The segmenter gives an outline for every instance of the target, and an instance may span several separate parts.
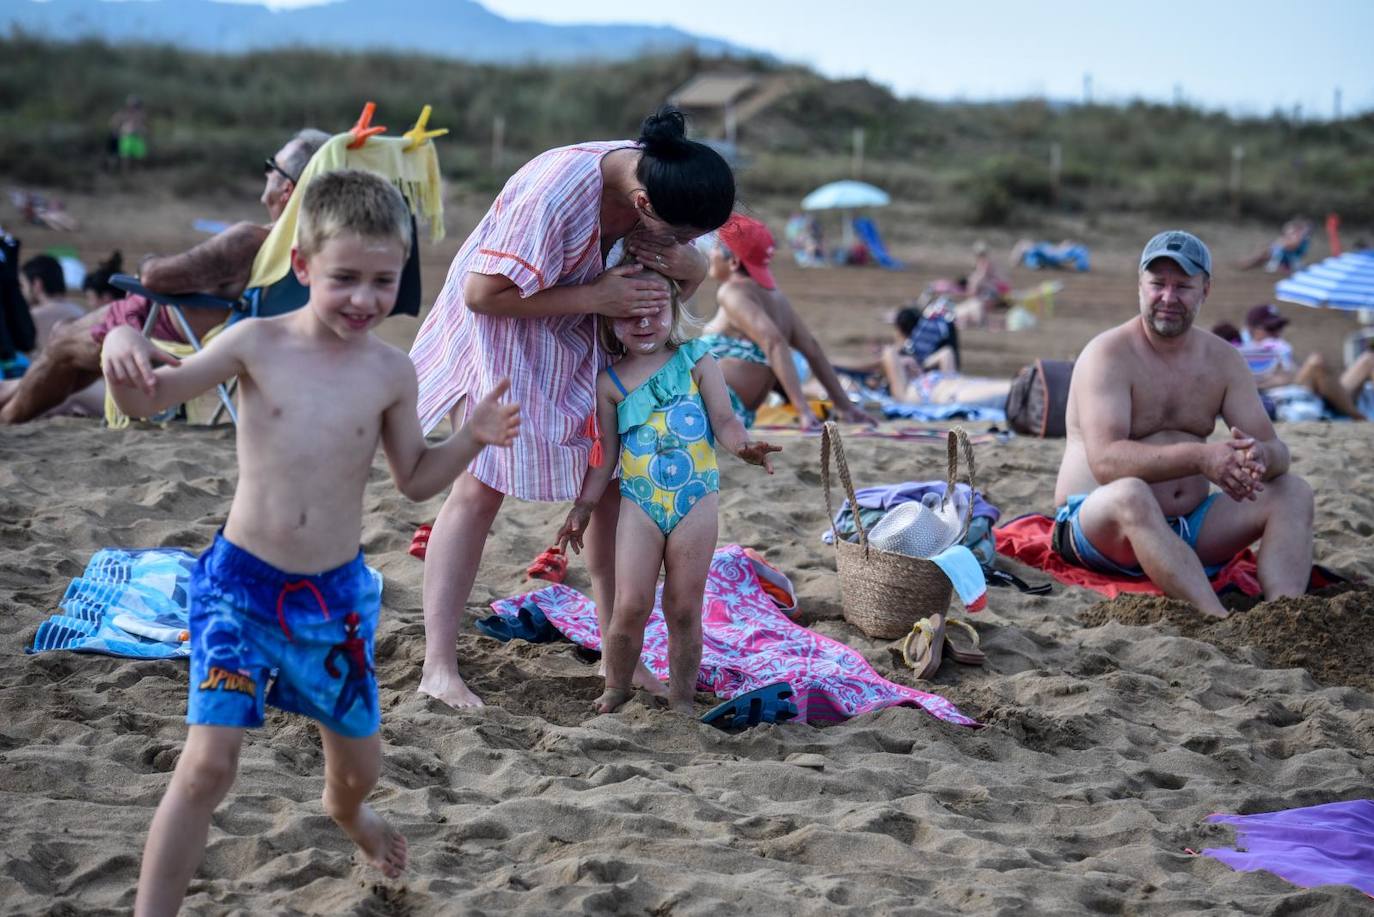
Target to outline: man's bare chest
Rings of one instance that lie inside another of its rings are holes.
[[[1131,439],[1140,439],[1162,431],[1184,431],[1205,437],[1213,430],[1224,399],[1225,387],[1216,373],[1205,370],[1181,370],[1170,367],[1152,367],[1131,386]]]

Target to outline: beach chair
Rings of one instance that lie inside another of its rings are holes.
[[[870,218],[861,216],[853,219],[853,226],[856,234],[866,247],[874,262],[887,269],[899,270],[904,268],[904,264],[891,256],[886,249],[875,222]]]
[[[308,302],[308,288],[301,286],[290,267],[290,253],[294,244],[300,203],[310,182],[318,175],[344,168],[364,169],[381,175],[396,184],[412,210],[412,230],[417,229],[416,216],[429,222],[431,242],[444,238],[438,157],[429,138],[441,132],[425,132],[429,109],[427,105],[414,129],[401,137],[381,137],[370,133],[371,102],[353,130],[333,137],[316,152],[301,174],[290,200],[256,257],[247,291],[237,302],[202,294],[171,296],[150,291],[130,275],[115,275],[110,282],[124,291],[145,297],[153,304],[143,330],[149,338],[162,309],[166,309],[188,343],[152,339],[166,351],[180,357],[199,351],[221,329],[242,319],[270,317],[293,311]],[[419,315],[421,290],[418,233],[412,232],[412,246],[404,266],[393,315]],[[197,340],[183,311],[187,307],[215,308],[229,311],[225,322]],[[210,416],[209,423],[214,424],[226,413],[234,424],[238,421],[233,402],[234,382],[218,386],[219,405]],[[110,427],[124,427],[129,421],[106,394],[106,420]]]

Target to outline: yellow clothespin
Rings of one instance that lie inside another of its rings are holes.
[[[432,106],[427,104],[423,107],[418,119],[413,128],[402,135],[408,142],[403,148],[403,152],[408,152],[417,149],[427,141],[433,138],[447,134],[450,129],[441,129],[430,131],[426,129],[432,110]]]
[[[350,130],[354,139],[347,145],[347,149],[354,150],[361,148],[370,137],[383,133],[388,129],[384,126],[372,127],[371,120],[376,108],[375,102],[366,102],[358,119]]]

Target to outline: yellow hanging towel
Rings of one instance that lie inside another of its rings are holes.
[[[441,241],[444,236],[442,193],[438,159],[434,144],[429,141],[413,151],[403,151],[409,141],[403,137],[370,137],[360,149],[347,149],[354,136],[350,132],[333,136],[312,158],[302,173],[286,206],[256,257],[248,288],[266,288],[283,278],[290,268],[290,251],[294,247],[300,203],[311,180],[318,175],[344,168],[372,171],[391,181],[401,192],[414,214],[429,223],[431,242]]]

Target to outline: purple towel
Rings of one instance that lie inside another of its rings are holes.
[[[703,603],[703,654],[697,686],[725,699],[783,680],[793,687],[801,723],[835,722],[866,712],[892,706],[917,706],[945,722],[967,726],[979,725],[943,697],[890,682],[879,676],[862,656],[852,648],[792,622],[763,591],[752,564],[739,545],[725,545],[716,550],[708,576]],[[493,602],[495,613],[512,617],[525,602],[533,602],[559,631],[579,645],[599,650],[600,640],[593,600],[565,585],[553,585],[532,593]],[[667,631],[659,604],[662,586],[646,628],[643,657],[648,668],[659,678],[667,678]]]
[[[1203,854],[1214,858],[1239,871],[1266,870],[1303,888],[1329,884],[1350,885],[1374,897],[1374,800],[1355,800],[1246,816],[1217,814],[1207,817],[1209,822],[1231,824],[1237,827],[1236,845],[1242,850],[1211,848],[1203,850]]]

